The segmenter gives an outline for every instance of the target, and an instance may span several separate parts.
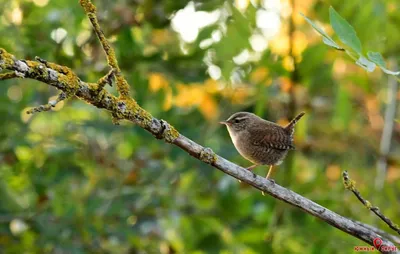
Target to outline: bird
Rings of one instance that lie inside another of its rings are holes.
[[[237,112],[232,115],[226,120],[219,123],[226,126],[232,141],[236,149],[244,158],[253,163],[254,164],[246,169],[251,171],[251,170],[260,165],[270,165],[266,178],[269,179],[271,175],[273,166],[281,164],[286,156],[289,150],[294,150],[295,148],[293,141],[294,128],[296,124],[303,116],[305,112],[300,113],[284,127],[272,122],[266,120],[250,112]]]

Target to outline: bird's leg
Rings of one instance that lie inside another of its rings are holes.
[[[266,179],[269,179],[269,177],[273,170],[271,169],[273,169],[273,165],[270,165],[269,170],[267,174]]]
[[[274,185],[275,181],[273,179],[269,179],[269,177],[271,174],[273,170],[271,169],[273,169],[273,165],[270,165],[269,170],[267,174],[266,179],[270,180]],[[262,195],[265,196],[264,190],[263,192],[262,190]]]
[[[272,183],[275,183],[275,180],[269,178],[270,174],[271,175],[273,171],[273,165],[270,165],[270,167],[266,177],[266,179],[270,180]]]

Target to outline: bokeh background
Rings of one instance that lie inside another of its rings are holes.
[[[323,0],[245,0],[225,1],[129,0],[107,1],[95,1],[101,26],[115,48],[120,65],[133,91],[134,98],[154,116],[167,120],[183,134],[240,165],[251,165],[236,152],[225,128],[217,123],[237,111],[251,111],[269,120],[284,124],[298,112],[305,110],[308,114],[298,123],[295,140],[297,148],[276,171],[274,177],[278,183],[342,215],[389,230],[342,187],[341,172],[347,169],[363,195],[399,224],[400,171],[399,152],[400,126],[395,122],[389,154],[381,155],[380,148],[382,132],[385,125],[397,119],[384,119],[389,95],[398,91],[387,91],[391,80],[378,70],[368,74],[343,53],[327,47],[299,14],[303,13],[315,20],[330,34],[328,9],[331,5],[354,26],[366,50],[380,51],[394,66],[400,55],[398,28],[400,24],[400,2],[396,0]],[[0,253],[298,253],[350,253],[355,245],[366,244],[297,209],[276,200],[189,156],[180,149],[157,140],[143,130],[129,123],[113,126],[110,114],[74,98],[60,104],[50,112],[27,116],[26,109],[45,103],[58,93],[55,89],[34,80],[13,79],[0,83]],[[9,0],[0,2],[0,46],[22,59],[32,59],[37,56],[72,68],[83,80],[93,82],[108,72],[104,54],[78,1],[64,0]],[[378,170],[377,162],[382,157],[387,170]],[[257,174],[266,175],[267,167],[254,170]],[[106,88],[116,94],[115,87]]]

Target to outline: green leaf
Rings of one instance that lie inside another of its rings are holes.
[[[382,70],[384,72],[391,75],[400,75],[400,71],[397,72],[386,69],[386,64],[382,56],[379,52],[375,52],[369,51],[367,54],[368,58],[373,62],[377,64]]]
[[[323,37],[323,43],[336,49],[341,50],[345,50],[337,44],[332,40],[327,39],[329,38]]]
[[[369,51],[367,54],[368,58],[379,66],[385,67],[386,65],[386,64],[382,56],[379,52],[375,52]]]
[[[330,19],[331,25],[341,41],[352,49],[357,53],[360,55],[362,54],[362,48],[361,43],[355,32],[354,28],[342,17],[336,12],[332,6],[329,9]]]
[[[319,34],[323,36],[323,40],[324,44],[325,44],[339,50],[343,50],[343,48],[338,45],[327,33],[310,19],[302,13],[300,13],[305,19]]]
[[[356,64],[360,66],[369,72],[371,72],[375,70],[376,66],[376,64],[375,63],[370,61],[366,58],[364,56],[360,56],[360,57],[356,62]]]

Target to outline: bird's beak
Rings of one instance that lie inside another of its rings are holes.
[[[229,123],[225,121],[220,121],[219,123],[224,125],[228,125]]]

